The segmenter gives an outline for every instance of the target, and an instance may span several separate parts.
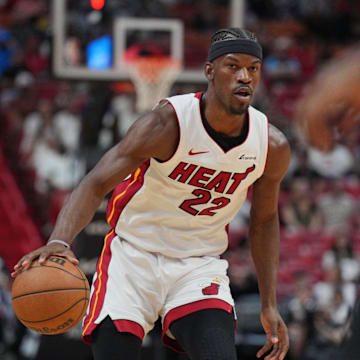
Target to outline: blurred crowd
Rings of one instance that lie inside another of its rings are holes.
[[[281,189],[279,208],[281,231],[279,285],[279,301],[290,331],[291,345],[289,358],[296,360],[328,359],[328,351],[341,342],[358,293],[360,242],[360,150],[359,131],[340,143],[329,153],[324,153],[307,146],[297,132],[293,122],[296,101],[320,66],[330,58],[345,53],[360,37],[360,2],[353,0],[251,0],[246,3],[245,27],[255,32],[264,48],[263,77],[253,104],[268,115],[270,121],[286,134],[292,149],[291,165]],[[50,15],[50,2],[43,0],[0,0],[0,149],[5,155],[10,170],[29,210],[29,216],[45,241],[67,196],[105,151],[122,138],[127,129],[138,116],[133,88],[121,83],[74,81],[54,78],[51,69],[52,23]],[[210,35],[220,27],[226,27],[230,18],[229,1],[221,0],[111,0],[100,13],[91,11],[88,1],[68,2],[67,25],[67,58],[72,65],[84,65],[84,48],[88,42],[105,34],[111,35],[111,19],[115,16],[177,17],[183,19],[187,29],[185,36],[185,63],[187,67],[200,67],[206,57]],[[229,247],[225,255],[230,264],[229,272],[234,296],[245,307],[243,298],[253,302],[257,292],[256,279],[247,241],[251,191],[248,200],[230,226]],[[26,335],[16,335],[21,330],[11,310],[9,270],[13,264],[2,252],[0,268],[0,353],[11,352],[15,358],[31,359],[34,351],[20,351],[19,340]],[[171,94],[203,90],[204,84],[175,84]],[[262,331],[260,326],[242,330],[239,317],[239,330],[253,333],[255,339]],[[17,242],[9,236],[5,241],[9,247],[17,247]],[[5,224],[0,222],[0,235],[6,234]],[[242,336],[239,341],[243,346],[249,337]]]

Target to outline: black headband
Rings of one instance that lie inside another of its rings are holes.
[[[242,53],[252,55],[262,60],[262,48],[260,44],[252,40],[244,39],[238,39],[232,40],[220,41],[215,43],[210,47],[208,55],[208,60],[210,62],[223,55],[231,53]]]

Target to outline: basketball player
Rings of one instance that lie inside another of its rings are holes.
[[[262,304],[261,319],[268,340],[257,354],[257,358],[267,353],[266,360],[283,360],[289,345],[287,329],[277,310],[276,294],[279,243],[278,196],[280,183],[287,170],[290,156],[289,145],[281,132],[267,122],[266,116],[250,105],[261,72],[262,50],[254,34],[237,28],[219,30],[213,35],[205,68],[208,85],[206,93],[194,93],[171,97],[163,101],[135,122],[123,140],[106,154],[74,191],[62,210],[47,245],[23,257],[15,267],[13,277],[38,257],[41,263],[50,255],[60,255],[78,263],[69,247],[76,236],[90,221],[105,195],[115,188],[108,205],[107,218],[111,228],[104,241],[104,245],[93,281],[90,305],[83,324],[84,341],[91,343],[95,359],[138,359],[142,339],[152,328],[158,317],[162,318],[163,342],[177,351],[185,351],[192,360],[236,360],[234,339],[235,325],[234,302],[230,293],[227,272],[228,263],[219,257],[227,248],[227,225],[236,214],[246,198],[248,189],[252,185],[251,223],[249,233],[252,255],[256,268]]]
[[[338,139],[347,135],[356,130],[360,119],[360,49],[355,49],[338,59],[334,60],[321,71],[299,102],[297,108],[297,123],[310,144],[324,151],[331,150]],[[350,325],[348,330],[340,347],[334,352],[329,360],[339,360],[343,359],[352,360],[360,360],[360,303],[358,300],[354,308]]]

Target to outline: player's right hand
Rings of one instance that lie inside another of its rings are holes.
[[[67,259],[71,262],[76,265],[79,263],[74,254],[71,250],[63,245],[56,243],[51,243],[53,244],[43,246],[33,251],[22,257],[14,267],[14,271],[10,274],[14,278],[22,271],[27,270],[31,266],[32,262],[38,259],[39,264],[43,264],[47,258],[53,255],[61,256]]]

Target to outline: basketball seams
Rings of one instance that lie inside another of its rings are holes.
[[[79,268],[81,267],[76,267],[76,269],[81,276],[84,282],[85,287],[83,288],[84,290],[84,297],[89,301],[90,296],[89,298],[90,288],[86,285],[88,284],[87,279],[85,273]],[[77,323],[83,316],[84,318],[85,313],[88,303],[85,301],[82,308],[81,313],[76,320]]]
[[[87,301],[84,302],[83,305],[82,309],[80,314],[75,321],[77,322],[82,318],[85,316],[86,308],[87,308],[90,296],[90,288],[89,288],[87,279],[85,273],[79,268],[81,267],[76,267],[76,269],[81,276],[84,282],[85,287],[83,288],[84,292],[84,297]]]
[[[87,280],[85,273],[79,268],[81,267],[75,266],[75,268],[80,275],[81,277],[84,281]]]
[[[73,304],[68,308],[62,312],[52,317],[45,319],[33,321],[29,320],[25,320],[21,318],[18,319],[21,320],[21,321],[33,324],[38,323],[49,321],[55,319],[60,316],[68,312],[69,311],[78,304],[82,301],[87,301],[87,298],[82,298]]]
[[[84,317],[86,309],[88,305],[90,289],[88,285],[88,283],[87,278],[85,274],[81,269],[80,267],[76,266],[75,267],[75,268],[80,275],[82,280],[83,280],[85,286],[82,288],[80,288],[84,290],[84,299],[87,301],[84,301],[82,309],[80,314],[76,319],[75,321],[77,322],[83,317]],[[77,278],[75,275],[73,276],[76,278]]]
[[[84,301],[82,309],[80,314],[75,321],[76,321],[77,324],[80,320],[81,319],[85,316],[86,309],[88,305],[89,299],[89,295],[88,297],[85,290],[85,298],[82,298],[86,300]]]
[[[86,289],[85,287],[84,291],[84,295],[87,300],[87,301],[84,302],[83,307],[81,313],[77,319],[77,321],[78,321],[83,318],[84,318],[85,314],[86,314],[86,310],[89,303],[90,297],[90,287],[85,285],[88,285],[87,278],[86,280],[86,275],[84,274],[85,277],[84,282]]]
[[[79,277],[75,275],[69,271],[65,269],[60,268],[60,267],[45,265],[34,265],[36,266],[31,266],[29,270],[25,270],[28,271],[32,269],[38,268],[42,268],[46,267],[48,268],[52,268],[63,271],[75,278],[79,280],[83,280],[84,282],[84,278],[83,277]]]
[[[12,300],[15,300],[19,298],[42,293],[46,293],[60,291],[80,290],[88,290],[85,288],[81,287],[79,288],[65,288],[53,289],[41,290],[34,292],[18,295],[14,297],[12,297]],[[86,293],[85,296],[86,298]]]

